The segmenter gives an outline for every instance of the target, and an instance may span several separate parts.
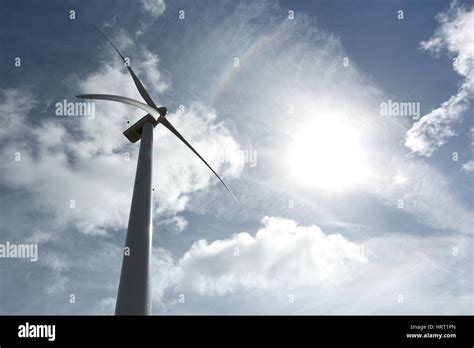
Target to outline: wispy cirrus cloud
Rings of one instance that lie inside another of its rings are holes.
[[[455,126],[460,120],[464,112],[468,109],[474,93],[474,41],[473,37],[474,25],[474,7],[470,8],[460,5],[455,1],[448,10],[438,15],[439,27],[431,39],[420,44],[423,49],[438,54],[445,51],[454,56],[453,69],[464,78],[456,94],[452,96],[437,108],[425,115],[408,130],[404,144],[416,154],[429,157],[441,146],[445,144],[449,138],[456,135]]]
[[[266,213],[261,206],[272,207],[274,216],[286,212],[288,204],[274,199],[286,195],[297,201],[303,196],[317,208],[311,211],[316,219],[333,214],[325,196],[320,194],[329,184],[316,175],[336,163],[344,163],[337,170],[322,177],[348,177],[350,182],[356,175],[357,165],[364,169],[361,179],[351,183],[344,192],[377,197],[380,204],[392,207],[395,212],[402,211],[430,227],[469,232],[473,217],[454,192],[450,180],[428,163],[406,156],[406,148],[399,141],[405,138],[406,127],[402,120],[380,115],[380,102],[387,99],[383,91],[353,61],[347,66],[343,66],[343,58],[349,55],[337,37],[318,29],[303,13],[292,21],[283,16],[278,6],[262,3],[240,4],[223,22],[202,23],[203,31],[208,34],[197,45],[190,42],[187,48],[202,71],[223,70],[224,82],[217,81],[218,88],[212,97],[218,108],[238,110],[238,125],[252,141],[253,145],[259,152],[259,159],[268,161],[263,165],[257,165],[252,178],[264,183],[246,191],[246,184],[240,189],[245,192],[242,199],[250,212]],[[225,70],[220,65],[209,67],[215,60],[230,65],[234,56],[240,57],[240,67]],[[252,22],[252,17],[272,13],[263,31]],[[337,207],[346,206],[351,210],[351,195],[338,194]],[[308,138],[306,144],[286,156],[293,140]],[[309,162],[315,174],[302,181],[298,176]],[[393,178],[398,175],[407,179],[393,186]],[[295,156],[304,164],[301,168],[295,168]],[[209,74],[198,75],[197,81],[203,83]],[[332,141],[315,142],[314,138],[322,136]],[[401,199],[404,203],[403,211],[396,207]],[[223,42],[225,37],[233,37],[232,43]],[[204,53],[201,46],[213,47]],[[296,178],[289,175],[292,170],[297,172]],[[202,212],[204,204],[198,204],[198,211]],[[348,135],[356,141],[348,144]],[[349,156],[355,150],[360,152]],[[257,202],[255,196],[262,197]]]

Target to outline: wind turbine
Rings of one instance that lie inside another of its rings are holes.
[[[146,104],[136,100],[120,96],[104,94],[94,94],[78,95],[77,98],[113,101],[132,105],[147,112],[147,114],[123,132],[129,141],[134,143],[141,139],[130,213],[117,299],[115,313],[117,315],[151,315],[151,307],[150,260],[151,259],[152,239],[152,168],[153,142],[153,130],[159,123],[170,131],[190,149],[208,167],[224,186],[238,205],[236,198],[221,178],[204,159],[175,128],[166,117],[167,107],[158,107],[149,95],[137,76],[132,69],[126,62],[125,58],[111,41],[103,32],[96,28],[114,48],[126,66],[139,92]],[[129,251],[128,256],[125,250]]]

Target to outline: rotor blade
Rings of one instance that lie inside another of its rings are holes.
[[[145,88],[137,76],[132,69],[127,63],[126,65],[126,61],[124,57],[108,37],[101,30],[96,27],[95,29],[104,36],[104,37],[111,45],[119,55],[123,61],[133,80],[135,84],[135,85],[143,99],[145,100],[147,104],[156,108],[157,106],[149,95]]]
[[[241,206],[232,192],[220,177],[213,169],[203,158],[186,140],[174,127],[165,117],[160,118],[160,123],[173,133],[176,136],[190,149],[198,156],[201,160],[214,174],[224,186],[230,194],[239,207]]]
[[[89,99],[104,100],[120,102],[122,103],[131,105],[143,110],[150,114],[157,122],[160,115],[158,110],[151,106],[136,100],[130,98],[119,96],[103,94],[87,94],[85,95],[79,95],[75,97],[83,99]]]

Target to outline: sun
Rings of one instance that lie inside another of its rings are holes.
[[[333,120],[319,120],[295,133],[289,147],[288,158],[291,175],[304,187],[335,191],[343,191],[356,188],[368,178],[370,173],[367,167],[367,156],[362,145],[361,136],[357,129],[344,123]]]

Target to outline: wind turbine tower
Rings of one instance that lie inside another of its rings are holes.
[[[151,259],[153,227],[152,222],[153,209],[152,192],[153,136],[153,130],[160,123],[169,130],[200,158],[225,187],[237,204],[237,200],[228,187],[214,170],[174,127],[166,117],[167,107],[158,107],[151,98],[133,70],[126,62],[124,57],[106,35],[99,31],[113,47],[124,63],[145,103],[125,97],[103,94],[90,94],[77,96],[78,98],[114,101],[131,105],[144,110],[147,114],[130,127],[123,133],[130,142],[134,143],[141,139],[135,179],[127,233],[115,311],[115,315],[151,315],[151,290],[150,263]]]

